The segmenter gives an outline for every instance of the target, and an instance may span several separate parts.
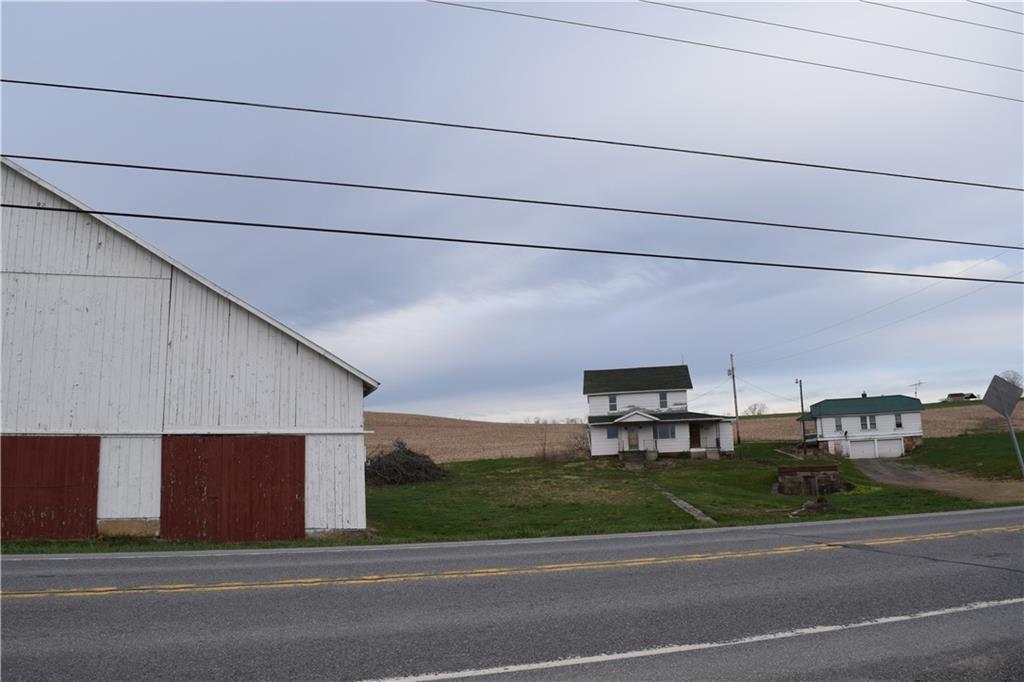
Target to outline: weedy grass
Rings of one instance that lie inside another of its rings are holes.
[[[926,437],[924,443],[910,454],[904,461],[911,463],[935,467],[961,473],[968,473],[981,478],[1002,479],[1020,479],[1021,475],[1008,431],[997,432],[973,433],[949,438],[931,439]],[[1022,432],[1018,432],[1014,435],[1020,444]]]

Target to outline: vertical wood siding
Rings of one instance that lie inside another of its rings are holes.
[[[4,538],[45,538],[54,539],[91,537],[96,533],[97,487],[100,438],[94,437],[1,436],[0,441],[0,494],[0,534]]]
[[[252,314],[179,271],[175,271],[171,294],[167,395],[164,417],[165,426],[170,429],[199,425],[222,428],[328,427],[362,428],[362,383],[359,378],[341,369]]]
[[[103,437],[100,444],[97,514],[99,519],[157,519],[160,514],[161,436],[142,437]]]
[[[305,507],[306,529],[310,531],[326,531],[338,529],[362,529],[366,527],[364,470],[365,464],[365,451],[364,440],[361,435],[312,435],[306,437],[305,484]]]
[[[167,280],[2,273],[3,326],[2,335],[3,428],[5,432],[38,433],[93,433],[142,432],[159,433],[161,428],[166,328]]]
[[[161,536],[172,539],[207,541],[239,541],[299,538],[304,536],[304,493],[305,487],[304,440],[303,436],[164,436],[162,447],[161,503]]]

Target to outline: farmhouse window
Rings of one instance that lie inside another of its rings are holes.
[[[617,396],[613,395],[608,396],[609,406],[609,411],[617,411]]]
[[[895,427],[898,429],[903,428],[902,415],[903,414],[895,414]]]
[[[608,439],[617,439],[618,435],[618,426],[608,426],[606,430],[606,434]]]
[[[861,416],[860,419],[860,424],[861,430],[866,430],[868,429],[868,425],[867,416]]]
[[[655,435],[657,439],[673,439],[676,437],[675,432],[675,424],[657,424],[655,431]]]
[[[667,392],[661,392],[659,395],[659,408],[664,409],[668,407],[668,396]]]
[[[842,421],[842,417],[835,417],[834,422],[835,432],[843,432]]]

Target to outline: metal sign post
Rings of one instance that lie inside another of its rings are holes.
[[[1011,440],[1013,444],[1022,477],[1024,477],[1024,460],[1014,429],[1012,421],[1012,414],[1024,391],[1022,388],[996,375],[992,379],[983,399],[984,404],[1003,415],[1006,419]]]

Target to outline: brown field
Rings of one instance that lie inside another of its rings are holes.
[[[375,432],[367,437],[368,452],[399,438],[405,440],[410,447],[432,457],[435,461],[444,462],[511,457],[534,457],[546,452],[552,456],[571,449],[576,439],[587,436],[585,426],[558,424],[522,424],[474,421],[412,414],[369,412],[365,413],[367,429]],[[958,407],[924,410],[924,437],[949,437],[972,431],[1002,430],[1006,424],[999,415],[980,403]],[[740,420],[740,435],[744,441],[778,441],[799,439],[799,425],[793,416],[769,417]],[[1015,425],[1024,424],[1024,403],[1020,403],[1014,413]]]

